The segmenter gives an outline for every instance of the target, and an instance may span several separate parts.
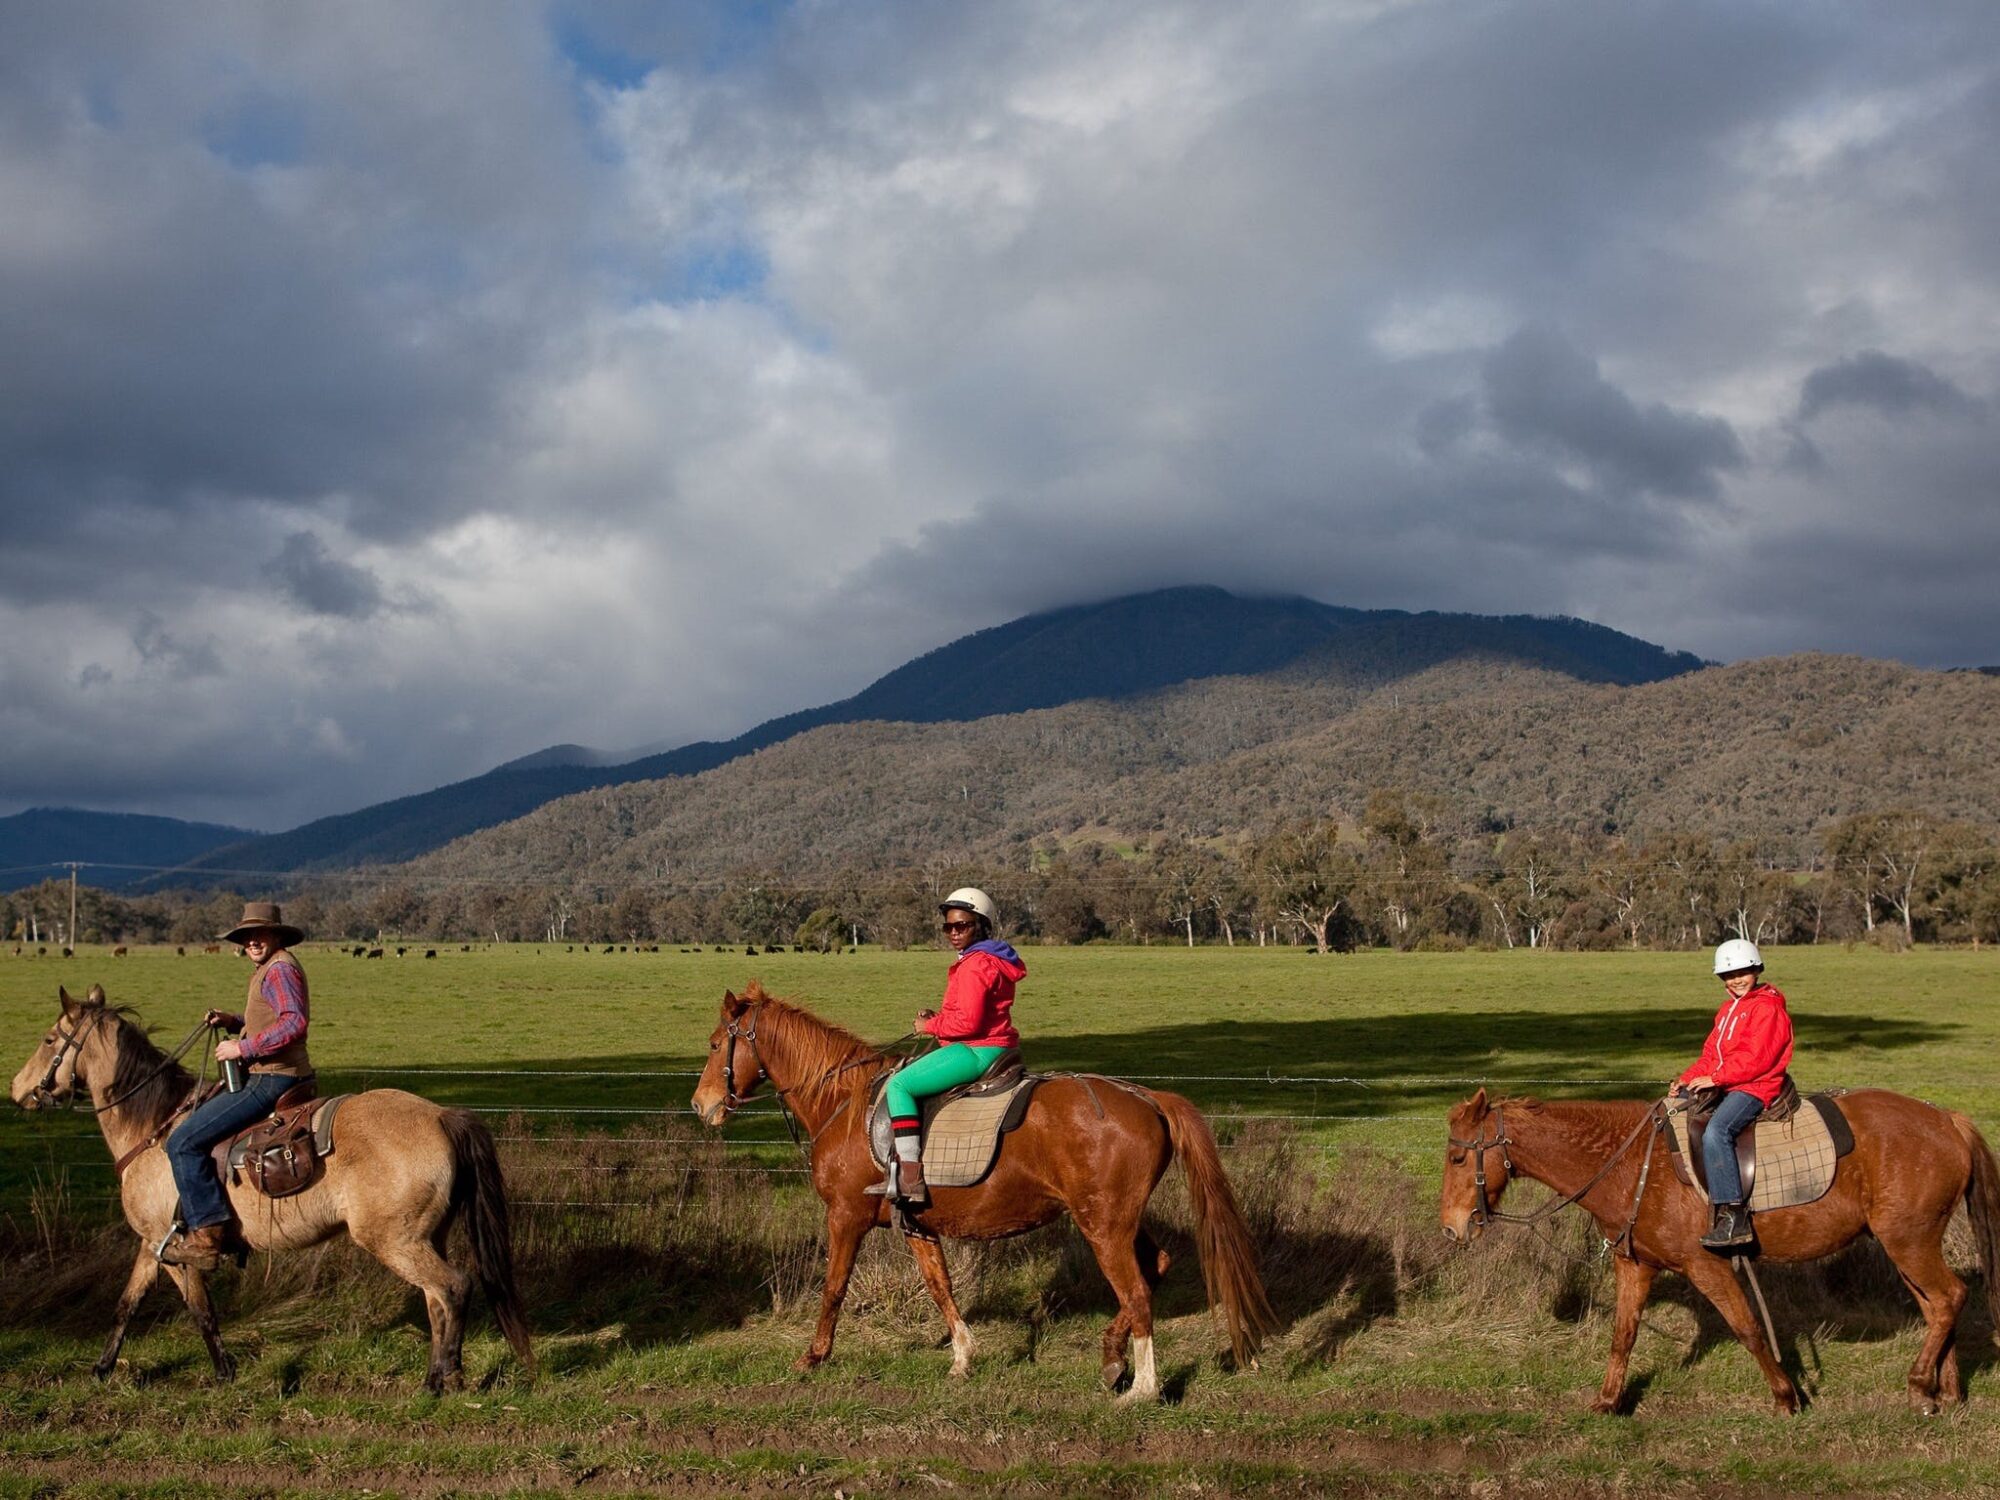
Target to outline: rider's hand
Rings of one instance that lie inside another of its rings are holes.
[[[930,1009],[923,1009],[918,1012],[912,1029],[917,1032],[924,1032],[927,1028],[926,1023],[935,1018],[936,1012]]]
[[[215,1056],[218,1061],[225,1061],[241,1059],[242,1054],[242,1045],[238,1040],[230,1039],[218,1043],[215,1050]]]

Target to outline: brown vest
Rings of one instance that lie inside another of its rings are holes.
[[[276,1014],[263,995],[262,983],[267,969],[278,964],[289,965],[298,971],[302,991],[305,985],[304,971],[289,951],[280,950],[253,971],[249,982],[244,1016],[246,1037],[254,1037],[275,1022]],[[312,1072],[303,1036],[273,1054],[251,1061],[249,1067],[251,1073],[282,1073],[304,1077]]]

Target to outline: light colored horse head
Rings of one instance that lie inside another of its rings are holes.
[[[108,1005],[103,987],[93,984],[86,998],[79,1002],[59,986],[60,1012],[15,1076],[9,1095],[23,1109],[54,1108],[70,1098],[92,1062],[115,1055],[115,1048],[104,1047],[121,1021]]]

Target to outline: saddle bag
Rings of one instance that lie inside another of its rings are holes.
[[[275,1118],[247,1133],[243,1140],[243,1153],[238,1169],[245,1179],[267,1197],[280,1198],[299,1193],[311,1185],[318,1175],[319,1160],[308,1111],[301,1111],[287,1118]]]

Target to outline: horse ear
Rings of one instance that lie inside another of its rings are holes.
[[[71,1011],[77,1008],[77,1004],[67,992],[66,987],[59,984],[59,1002],[62,1009],[66,1012]]]
[[[85,1004],[92,1006],[104,1006],[107,1002],[106,993],[101,985],[94,983],[89,990]]]
[[[723,1009],[726,1014],[733,1017],[742,1013],[746,1006],[746,1001],[730,990],[726,990],[723,1000]]]
[[[1485,1113],[1488,1106],[1486,1089],[1482,1086],[1468,1103],[1474,1115]]]

